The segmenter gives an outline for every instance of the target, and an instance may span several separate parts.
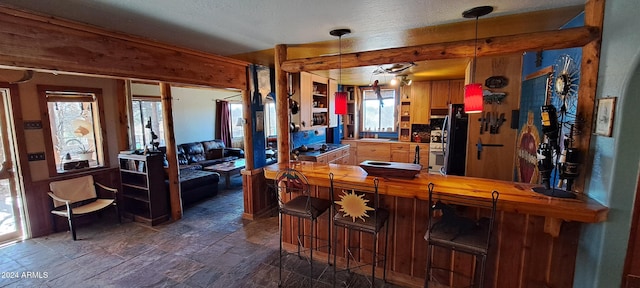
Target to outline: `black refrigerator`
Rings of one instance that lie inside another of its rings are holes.
[[[464,111],[464,104],[450,104],[444,127],[443,136],[446,142],[445,147],[445,159],[443,171],[446,175],[456,175],[465,176],[467,143],[468,120],[468,116]]]

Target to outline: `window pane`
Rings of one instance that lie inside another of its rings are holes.
[[[268,102],[265,106],[265,136],[272,136],[277,135],[276,120],[277,119],[275,109],[275,103],[273,102]]]
[[[364,131],[395,131],[395,106],[396,102],[395,97],[395,90],[391,89],[381,89],[382,101],[382,106],[380,105],[380,101],[374,91],[368,90],[363,91],[363,127]]]
[[[97,113],[97,105],[96,101],[90,102],[75,102],[65,101],[63,102],[48,102],[48,109],[50,117],[52,140],[54,148],[56,166],[59,170],[63,170],[62,163],[74,160],[88,160],[90,167],[101,166],[102,159],[102,154],[95,151],[102,151],[101,141],[97,141],[95,130],[100,128],[96,123],[98,118]]]
[[[159,146],[165,146],[165,139],[162,110],[162,104],[158,101],[134,100],[132,103],[134,127],[135,147],[137,149],[151,148],[152,146],[151,142],[152,138],[151,131],[158,136],[153,140],[159,143]],[[150,123],[150,127],[146,126]]]
[[[231,122],[232,128],[231,126],[232,135],[230,135],[234,138],[241,138],[244,136],[243,131],[243,127],[242,122],[240,126],[238,126],[238,121],[242,121],[243,113],[243,108],[241,103],[231,103],[230,106],[231,118]]]

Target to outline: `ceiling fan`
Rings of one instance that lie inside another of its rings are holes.
[[[385,74],[398,74],[412,67],[416,66],[417,65],[413,62],[405,62],[401,63],[398,63],[386,65],[383,65],[376,68],[373,72],[374,75]]]

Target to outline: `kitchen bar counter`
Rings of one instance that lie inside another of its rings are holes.
[[[606,221],[608,208],[588,198],[578,199],[554,199],[531,191],[533,185],[468,177],[435,175],[422,173],[413,179],[387,179],[380,176],[379,189],[381,196],[381,205],[390,211],[387,276],[390,282],[412,287],[422,287],[425,275],[427,245],[424,239],[429,217],[429,209],[427,185],[432,181],[435,185],[435,197],[464,205],[458,213],[475,219],[489,214],[487,207],[493,190],[500,192],[492,245],[489,253],[485,281],[486,287],[528,287],[532,284],[537,287],[572,287],[580,232],[582,223],[592,223]],[[290,163],[291,167],[300,171],[310,180],[312,196],[329,199],[329,172],[333,172],[336,186],[345,189],[354,188],[360,191],[373,191],[373,177],[357,166],[298,161]],[[465,276],[471,275],[475,266],[473,257],[436,247],[434,251],[434,265],[454,270],[454,274],[442,273],[436,275],[440,284],[447,286],[464,287]],[[353,245],[360,246],[361,252],[353,255],[359,263],[369,263],[371,246],[371,235],[355,233],[350,235]],[[287,249],[293,249],[298,229],[295,221],[285,216],[283,230],[283,243]],[[338,246],[332,249],[344,261],[346,232],[338,228]],[[328,241],[327,217],[319,217],[316,236]],[[274,179],[279,169],[284,169],[287,165],[275,164],[263,168],[266,179]],[[327,250],[318,249],[318,259],[325,259]],[[310,229],[309,222],[304,223],[305,234]],[[384,252],[383,239],[377,253]],[[382,275],[382,267],[377,267],[376,275]],[[337,189],[334,196],[341,194],[341,189]],[[342,266],[340,259],[336,265]],[[362,271],[371,271],[367,267]]]
[[[487,179],[458,176],[446,176],[434,174],[420,173],[413,179],[386,179],[380,176],[379,190],[380,194],[408,198],[416,198],[422,200],[428,200],[428,194],[427,185],[431,182],[435,184],[434,194],[441,199],[459,204],[471,206],[477,205],[479,201],[490,202],[492,190],[497,190],[500,194],[497,210],[549,217],[570,221],[593,223],[605,221],[608,213],[608,208],[587,197],[581,197],[577,199],[562,199],[545,196],[532,191],[536,185]],[[372,184],[367,186],[372,188],[373,177],[369,177],[359,166],[323,164],[301,161],[294,164],[294,168],[299,170],[308,177],[310,184],[325,187],[329,187],[328,173],[333,172],[335,182],[345,186],[351,183],[361,185],[364,181]],[[269,179],[273,179],[277,171],[285,165],[275,164],[265,168],[265,176]]]

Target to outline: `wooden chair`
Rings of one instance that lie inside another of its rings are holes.
[[[68,219],[69,226],[74,242],[76,239],[76,233],[73,226],[75,218],[81,216],[91,213],[103,210],[111,206],[115,208],[117,217],[119,222],[121,221],[117,205],[117,189],[108,187],[94,181],[92,174],[85,176],[71,179],[51,182],[49,196],[52,198],[54,207],[51,213],[58,216],[65,217]],[[103,199],[97,197],[96,187],[112,193],[113,199]]]

